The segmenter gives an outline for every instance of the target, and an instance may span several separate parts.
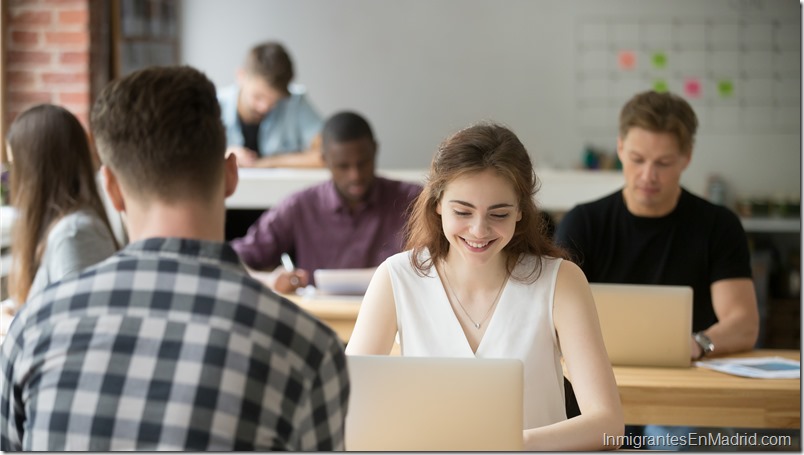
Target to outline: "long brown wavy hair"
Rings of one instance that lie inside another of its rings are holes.
[[[13,157],[10,175],[10,188],[11,204],[17,209],[17,216],[12,233],[12,251],[13,265],[10,275],[10,294],[18,305],[25,302],[46,247],[47,235],[51,227],[64,216],[81,209],[87,209],[101,219],[114,238],[96,183],[94,166],[86,132],[76,117],[64,108],[47,103],[30,108],[18,116],[9,128],[7,142]]]
[[[485,122],[473,125],[457,132],[441,143],[432,161],[425,187],[413,205],[406,226],[406,249],[412,249],[411,261],[418,274],[425,276],[436,262],[445,258],[449,249],[449,243],[443,232],[441,217],[435,210],[447,186],[457,178],[474,174],[490,169],[512,184],[517,195],[522,217],[517,223],[513,237],[503,250],[506,255],[506,266],[513,279],[521,281],[536,281],[541,271],[541,261],[536,261],[533,270],[521,276],[514,276],[513,271],[522,255],[546,256],[566,258],[565,252],[554,244],[547,233],[547,224],[535,204],[534,197],[540,185],[527,151],[515,134],[509,129],[498,124]],[[429,259],[420,255],[426,248],[429,252]]]

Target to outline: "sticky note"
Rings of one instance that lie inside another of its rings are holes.
[[[666,92],[669,90],[668,85],[666,81],[662,79],[660,79],[653,82],[653,89],[655,92],[662,93]]]
[[[684,92],[688,97],[693,98],[699,98],[701,95],[701,85],[700,81],[696,78],[687,78],[684,83]]]
[[[733,95],[734,90],[734,86],[731,80],[720,80],[717,85],[719,95],[724,98],[727,98]]]
[[[618,64],[620,69],[626,71],[633,70],[636,65],[636,56],[634,52],[629,50],[621,50],[618,55]]]
[[[661,52],[655,52],[652,57],[652,63],[654,67],[658,69],[662,69],[666,67],[667,63],[667,57],[665,53]]]

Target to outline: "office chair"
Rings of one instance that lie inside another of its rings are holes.
[[[568,419],[574,417],[581,415],[580,409],[570,381],[564,376],[565,402],[565,408]]]

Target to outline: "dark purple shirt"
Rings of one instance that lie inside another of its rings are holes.
[[[375,267],[392,255],[402,251],[404,238],[402,230],[407,219],[408,209],[422,189],[419,185],[376,177],[365,202],[352,213],[337,192],[331,180],[293,194],[265,213],[251,226],[245,236],[232,241],[231,245],[246,265],[255,269],[272,269],[279,266],[281,254],[287,252],[294,257],[296,266],[311,273],[318,269],[331,269]]]

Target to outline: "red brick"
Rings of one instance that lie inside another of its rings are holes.
[[[10,10],[9,24],[10,26],[23,25],[48,25],[52,23],[52,15],[50,11],[40,11],[27,10],[15,12]]]
[[[45,39],[46,43],[51,44],[68,45],[72,44],[77,45],[88,45],[89,41],[89,31],[81,31],[79,32],[45,32]]]
[[[62,52],[59,58],[59,64],[74,64],[87,65],[89,62],[89,52]]]
[[[11,41],[13,44],[33,46],[37,45],[39,42],[39,38],[40,34],[36,32],[30,31],[11,31]]]
[[[68,110],[72,113],[75,114],[85,113],[88,112],[88,103],[72,103],[66,102],[60,99],[56,103]]]
[[[88,5],[88,0],[43,0],[46,5],[65,6],[75,6]]]
[[[58,23],[63,25],[66,24],[76,24],[85,25],[89,23],[89,14],[88,10],[84,9],[78,9],[76,10],[70,10],[60,11],[58,14]]]
[[[80,106],[84,106],[86,110],[90,103],[89,91],[84,92],[65,92],[59,93],[58,98],[61,103],[76,105]]]
[[[7,54],[7,62],[10,64],[20,63],[47,64],[51,62],[52,55],[50,52],[30,51],[9,51]]]
[[[28,91],[24,90],[20,91],[12,91],[10,89],[7,93],[9,103],[33,105],[31,104],[50,103],[53,97],[50,92],[32,91]]]
[[[28,101],[12,104],[11,103],[7,111],[14,113],[12,118],[16,118],[16,116],[28,109],[34,106],[39,104],[48,103],[52,104],[52,100],[48,100],[46,101]]]
[[[42,81],[47,84],[65,84],[88,83],[89,77],[87,73],[83,72],[55,73],[49,72],[44,72],[42,75]]]
[[[11,0],[10,7],[12,11],[15,8],[24,7],[28,7],[37,5],[41,3],[41,0]]]
[[[8,71],[5,73],[6,81],[10,86],[18,85],[33,84],[36,80],[36,73],[32,71]]]

